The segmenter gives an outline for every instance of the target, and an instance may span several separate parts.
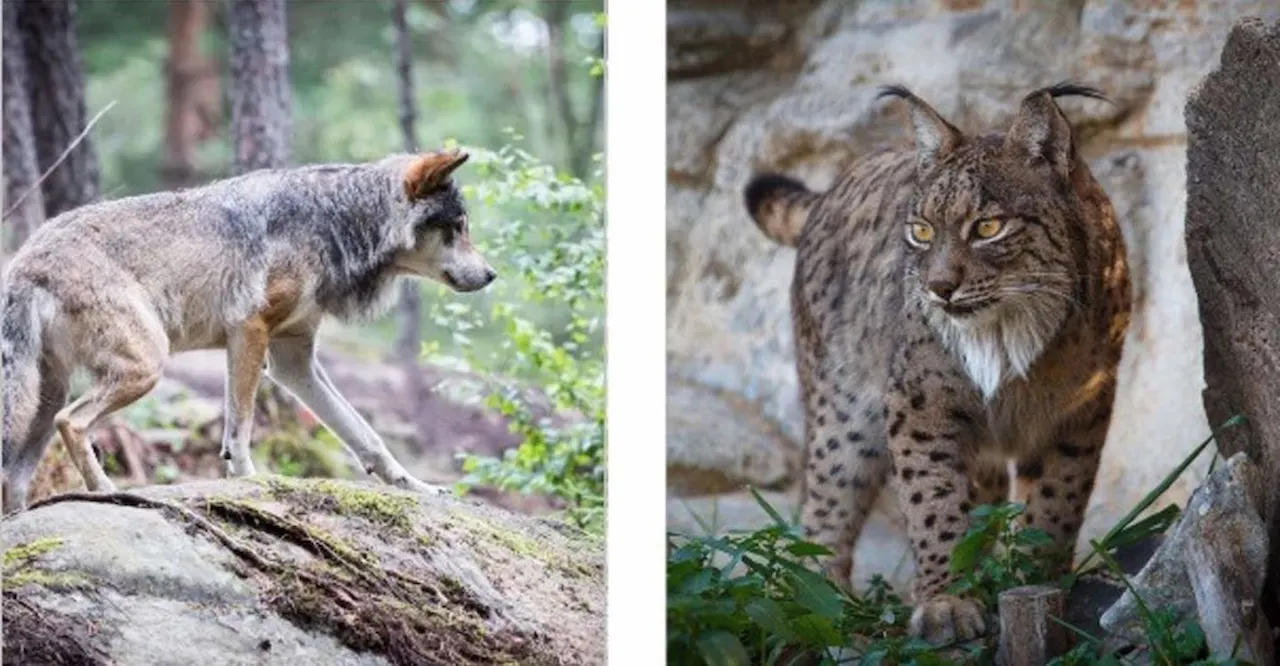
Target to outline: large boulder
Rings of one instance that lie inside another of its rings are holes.
[[[1086,540],[1111,526],[1211,431],[1200,397],[1203,384],[1200,322],[1184,244],[1186,129],[1181,112],[1187,94],[1212,66],[1234,21],[1245,15],[1280,17],[1275,0],[1224,0],[1220,2],[1089,0],[1026,2],[1019,0],[890,0],[754,3],[731,0],[675,0],[668,10],[669,48],[686,55],[668,67],[667,313],[669,383],[680,386],[682,398],[667,404],[669,460],[689,461],[691,442],[715,454],[744,483],[765,479],[780,489],[784,472],[793,483],[802,469],[792,462],[803,432],[794,362],[788,299],[795,252],[772,244],[754,228],[741,203],[741,189],[755,170],[782,170],[822,189],[856,156],[883,142],[911,140],[900,106],[874,102],[877,86],[898,82],[916,91],[966,130],[992,129],[1008,122],[1021,96],[1034,87],[1068,79],[1100,87],[1115,103],[1063,99],[1091,167],[1115,203],[1129,246],[1137,297],[1109,440],[1083,536]],[[1207,456],[1167,493],[1168,501],[1184,501],[1204,473]],[[708,423],[687,437],[705,415],[722,415],[728,394],[741,411],[758,417]],[[713,12],[726,20],[716,32],[691,30]],[[772,476],[742,462],[778,460]],[[715,43],[699,50],[698,35],[714,35]]]
[[[1243,413],[1248,423],[1223,433],[1218,442],[1224,453],[1246,452],[1268,481],[1260,503],[1272,544],[1280,544],[1280,385],[1280,193],[1280,22],[1242,21],[1230,34],[1218,68],[1195,90],[1185,109],[1189,131],[1186,233],[1191,272],[1199,298],[1205,343],[1204,372],[1206,383],[1203,405],[1214,421]],[[1272,547],[1269,570],[1272,623],[1280,623],[1280,548]]]
[[[605,596],[602,544],[572,528],[450,497],[424,497],[373,485],[327,480],[293,480],[281,477],[253,477],[241,480],[204,481],[113,495],[68,495],[3,520],[0,531],[3,548],[3,646],[6,662],[35,666],[50,664],[307,664],[315,666],[397,664],[598,664],[604,662]]]

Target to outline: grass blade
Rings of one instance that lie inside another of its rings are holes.
[[[1099,541],[1102,549],[1109,551],[1114,549],[1113,543],[1119,534],[1128,528],[1135,519],[1161,496],[1191,464],[1216,436],[1223,429],[1244,423],[1246,419],[1240,413],[1229,419],[1212,432],[1207,438],[1190,452],[1177,467],[1173,470],[1132,509]],[[1083,558],[1081,562],[1074,568],[1074,574],[1083,571],[1085,567],[1099,551],[1095,548]]]

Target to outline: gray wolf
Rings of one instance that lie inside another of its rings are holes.
[[[757,176],[744,191],[747,207],[766,236],[798,249],[791,302],[805,425],[806,471],[802,522],[807,535],[835,553],[823,563],[830,576],[848,582],[853,549],[868,512],[891,475],[894,479],[917,566],[912,631],[933,641],[970,638],[984,630],[983,616],[973,600],[952,595],[951,551],[968,529],[971,507],[1009,499],[1008,460],[1017,461],[1017,499],[1026,503],[1025,524],[1048,532],[1059,549],[1050,559],[1069,559],[1092,487],[1111,415],[1116,371],[1129,318],[1130,288],[1124,244],[1108,198],[1078,152],[1070,124],[1054,99],[1065,96],[1102,97],[1098,90],[1063,83],[1029,93],[1005,132],[981,136],[963,133],[904,87],[888,87],[882,94],[906,101],[916,147],[874,151],[852,165],[825,193],[813,193],[795,179],[774,175]]]
[[[394,486],[424,493],[438,490],[410,475],[389,453],[377,434],[338,392],[316,358],[316,334],[324,316],[350,320],[376,316],[389,306],[399,276],[436,280],[460,292],[479,290],[494,281],[495,272],[471,244],[465,202],[451,174],[469,158],[458,150],[388,157],[374,163],[321,165],[257,171],[193,189],[126,198],[79,207],[48,221],[14,254],[3,274],[0,349],[3,353],[3,463],[5,511],[24,510],[31,476],[56,429],[90,492],[114,490],[85,435],[103,417],[136,401],[155,386],[172,352],[216,348],[227,350],[226,411],[221,454],[233,476],[255,473],[249,450],[254,396],[263,371],[304,404],[340,438],[366,471]],[[68,406],[68,377],[77,367],[88,371],[93,386]]]

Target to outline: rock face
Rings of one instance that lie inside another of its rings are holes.
[[[1219,465],[1193,494],[1180,518],[1144,567],[1130,582],[1142,601],[1128,590],[1101,616],[1101,627],[1136,643],[1142,642],[1145,632],[1142,604],[1150,608],[1171,609],[1177,613],[1179,620],[1196,619],[1206,626],[1208,618],[1197,616],[1197,607],[1188,555],[1193,546],[1203,546],[1233,554],[1229,564],[1239,572],[1234,576],[1248,581],[1255,597],[1244,601],[1257,605],[1257,592],[1261,590],[1270,542],[1257,507],[1266,485],[1259,476],[1259,470],[1242,453]]]
[[[1202,402],[1202,332],[1183,239],[1186,133],[1182,110],[1187,94],[1214,64],[1233,23],[1242,16],[1280,17],[1275,0],[1174,1],[1076,0],[1032,3],[1021,0],[886,0],[756,3],[743,1],[674,0],[668,9],[668,88],[667,299],[669,384],[680,386],[682,398],[668,404],[668,460],[703,459],[699,450],[740,456],[722,467],[723,475],[744,483],[796,481],[801,468],[787,466],[765,475],[742,460],[793,461],[803,433],[788,306],[795,251],[774,246],[755,229],[741,204],[741,189],[755,170],[779,170],[803,179],[812,188],[824,188],[853,158],[886,141],[910,141],[910,129],[900,108],[873,101],[878,85],[900,82],[968,131],[996,128],[1008,123],[1021,96],[1034,87],[1068,79],[1102,88],[1115,103],[1063,99],[1095,175],[1114,201],[1129,247],[1137,297],[1110,438],[1082,538],[1096,537],[1129,509],[1210,432]],[[1168,498],[1182,502],[1204,474],[1202,463],[1169,492]],[[680,494],[719,493],[724,477],[702,489],[679,486]]]
[[[1186,239],[1192,277],[1198,293],[1205,338],[1204,407],[1211,419],[1223,419],[1240,412],[1249,423],[1226,434],[1219,443],[1224,452],[1246,451],[1269,481],[1261,504],[1272,543],[1280,543],[1280,441],[1280,305],[1280,277],[1275,260],[1280,256],[1280,226],[1276,225],[1280,206],[1280,61],[1280,22],[1243,21],[1230,33],[1218,68],[1195,90],[1185,109],[1189,132]],[[1270,565],[1272,623],[1280,619],[1280,549],[1273,549]]]
[[[326,665],[531,663],[536,664],[596,664],[604,662],[605,592],[602,545],[566,527],[451,498],[426,498],[365,484],[255,477],[141,489],[108,502],[84,498],[45,505],[5,519],[0,529],[4,552],[4,663],[42,664],[303,664]]]

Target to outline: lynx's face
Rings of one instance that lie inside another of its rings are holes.
[[[998,150],[979,145],[959,152],[938,168],[937,177],[923,182],[902,230],[908,247],[905,270],[909,289],[923,307],[964,328],[1009,319],[1034,319],[1039,325],[1054,327],[1064,321],[1076,301],[1076,264],[1072,252],[1073,239],[1066,231],[1079,210],[1068,187],[1048,168],[1037,169],[1020,162],[1003,159]]]

